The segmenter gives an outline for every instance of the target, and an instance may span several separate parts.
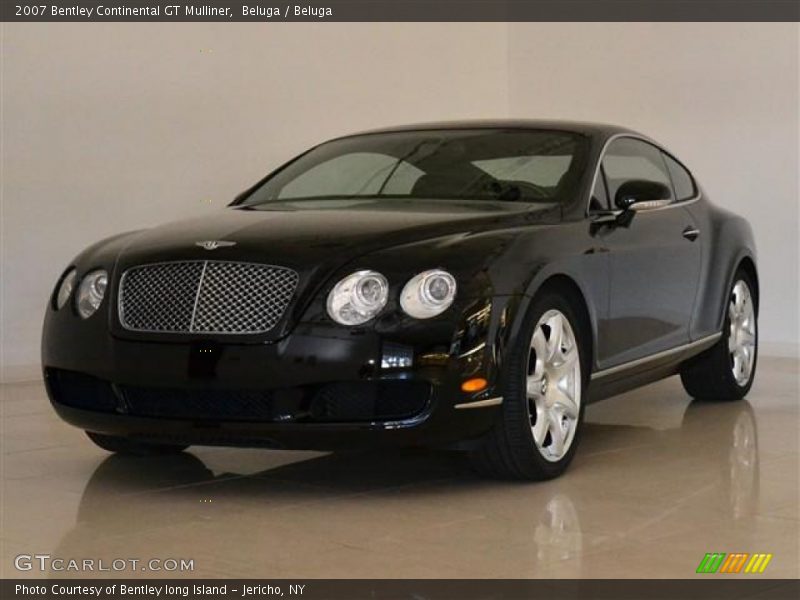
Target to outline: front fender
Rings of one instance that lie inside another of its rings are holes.
[[[592,370],[597,368],[596,342],[600,323],[607,318],[609,309],[609,277],[610,261],[609,254],[599,249],[590,235],[586,223],[581,221],[564,225],[560,228],[541,232],[536,244],[528,242],[526,248],[528,269],[519,273],[519,291],[513,296],[517,299],[509,304],[509,326],[506,331],[507,339],[503,341],[505,347],[512,347],[517,341],[532,302],[543,287],[554,284],[569,292],[577,304],[576,309],[584,312],[590,337],[590,361]]]

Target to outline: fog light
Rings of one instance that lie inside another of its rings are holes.
[[[407,346],[395,344],[384,344],[381,365],[383,369],[409,368],[413,366],[414,356],[413,349]]]
[[[461,387],[462,391],[469,393],[473,393],[481,391],[485,389],[488,385],[487,380],[483,378],[473,378],[463,382]]]

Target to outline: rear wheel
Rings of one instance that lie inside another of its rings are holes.
[[[684,364],[681,370],[681,379],[685,389],[693,398],[713,400],[738,400],[744,397],[751,388],[756,369],[758,344],[757,317],[757,300],[753,293],[755,286],[752,277],[744,270],[738,269],[728,298],[722,338],[713,347]]]
[[[579,319],[573,307],[562,294],[546,292],[534,301],[516,345],[507,362],[501,415],[485,441],[473,454],[473,461],[477,469],[484,474],[506,478],[536,480],[556,477],[566,469],[577,448],[583,414],[584,356]]]
[[[180,453],[189,446],[183,445],[165,444],[144,442],[128,438],[96,433],[86,431],[87,436],[99,447],[110,452],[132,455],[159,455]]]

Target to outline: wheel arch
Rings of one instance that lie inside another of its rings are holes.
[[[561,292],[575,310],[580,320],[579,326],[583,335],[583,340],[588,346],[583,367],[591,372],[594,362],[595,332],[593,321],[585,295],[582,289],[574,279],[562,273],[558,273],[547,278],[537,290],[535,294],[540,294],[546,291],[552,291]]]
[[[532,304],[535,299],[544,292],[551,291],[561,292],[568,300],[578,315],[583,341],[588,347],[584,361],[584,368],[587,376],[592,372],[596,363],[595,350],[596,346],[597,322],[595,308],[591,303],[587,301],[588,295],[578,279],[565,272],[558,271],[537,277],[532,281],[524,295],[519,298],[506,347],[510,347],[516,342]]]
[[[751,291],[755,300],[755,304],[756,314],[758,314],[760,299],[760,285],[756,266],[755,262],[751,256],[746,254],[741,258],[731,274],[731,279],[729,287],[732,287],[734,278],[737,271],[741,269],[749,275],[754,285],[754,289]]]
[[[760,287],[755,259],[748,251],[742,249],[734,258],[731,262],[724,279],[725,285],[722,291],[721,302],[718,303],[719,307],[716,316],[716,330],[718,331],[722,329],[727,309],[728,296],[735,282],[734,282],[737,272],[741,269],[745,271],[752,279],[755,289],[751,290],[755,299],[755,303],[756,315],[758,315],[760,300]]]
[[[751,226],[745,219],[733,213],[702,201],[688,208],[701,227],[710,234],[703,239],[703,256],[690,331],[693,340],[718,333],[722,330],[725,316],[728,296],[733,285],[735,275],[738,269],[743,268],[752,278],[754,282],[757,309],[760,293],[755,242]]]

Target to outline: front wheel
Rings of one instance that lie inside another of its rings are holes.
[[[755,287],[753,279],[746,271],[738,269],[728,298],[722,337],[713,347],[684,364],[680,373],[682,382],[687,392],[696,399],[705,400],[740,400],[750,391],[756,370],[758,343],[757,320],[757,299],[753,294]]]
[[[189,446],[182,445],[155,443],[150,443],[123,437],[96,433],[87,431],[86,434],[96,445],[105,450],[111,452],[128,455],[140,455],[140,456],[173,454],[180,453]]]
[[[564,471],[572,459],[578,444],[584,408],[583,395],[585,384],[584,355],[579,318],[571,303],[561,293],[545,292],[533,302],[515,348],[511,351],[504,376],[502,413],[481,446],[473,454],[473,462],[479,471],[488,475],[516,479],[538,480],[556,477]]]

